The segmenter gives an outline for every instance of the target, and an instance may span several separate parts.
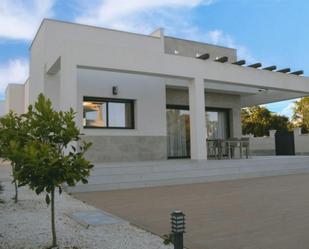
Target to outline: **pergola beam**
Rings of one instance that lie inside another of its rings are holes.
[[[205,60],[209,59],[210,55],[208,53],[204,53],[206,54],[203,54],[199,56],[196,57],[199,59]]]
[[[258,68],[262,66],[262,64],[260,63],[255,63],[247,66],[253,68]]]
[[[223,56],[223,57],[216,58],[215,61],[218,62],[224,63],[228,61],[228,57],[227,56]]]
[[[289,73],[291,74],[300,76],[299,75],[305,74],[304,73],[304,71],[302,70],[298,70],[300,71],[296,71]]]
[[[241,66],[246,64],[246,61],[244,60],[241,60],[231,63],[232,64]]]
[[[276,72],[284,73],[288,73],[292,70],[289,68],[285,68],[283,69],[277,70]]]
[[[269,66],[262,69],[264,70],[273,71],[277,69],[278,68],[274,65],[273,66]]]

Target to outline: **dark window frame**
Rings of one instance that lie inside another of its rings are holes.
[[[135,100],[133,99],[124,99],[110,98],[98,97],[84,96],[83,99],[83,103],[84,101],[101,102],[105,102],[106,104],[106,127],[92,126],[83,126],[84,129],[115,129],[130,130],[135,129]],[[109,104],[107,103],[122,103],[127,104],[128,102],[131,106],[130,110],[131,114],[131,125],[127,127],[119,127],[109,126]]]

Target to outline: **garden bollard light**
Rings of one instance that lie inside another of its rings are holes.
[[[185,233],[185,214],[181,211],[173,211],[171,214],[171,224],[173,239],[174,249],[183,249],[183,233]]]

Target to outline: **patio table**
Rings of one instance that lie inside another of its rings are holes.
[[[247,160],[249,157],[249,152],[250,154],[249,145],[249,139],[247,138],[240,138],[242,139],[236,138],[232,138],[228,139],[207,139],[208,151],[208,155],[220,160],[220,159],[224,158],[225,154],[229,159],[235,158],[235,152],[237,147],[239,150],[239,157],[243,159],[243,150],[245,147],[245,153]]]

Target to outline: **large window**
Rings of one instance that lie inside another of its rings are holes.
[[[134,129],[134,100],[114,99],[99,98],[89,97],[84,97],[83,106],[83,124],[85,128],[102,128],[125,129]]]

